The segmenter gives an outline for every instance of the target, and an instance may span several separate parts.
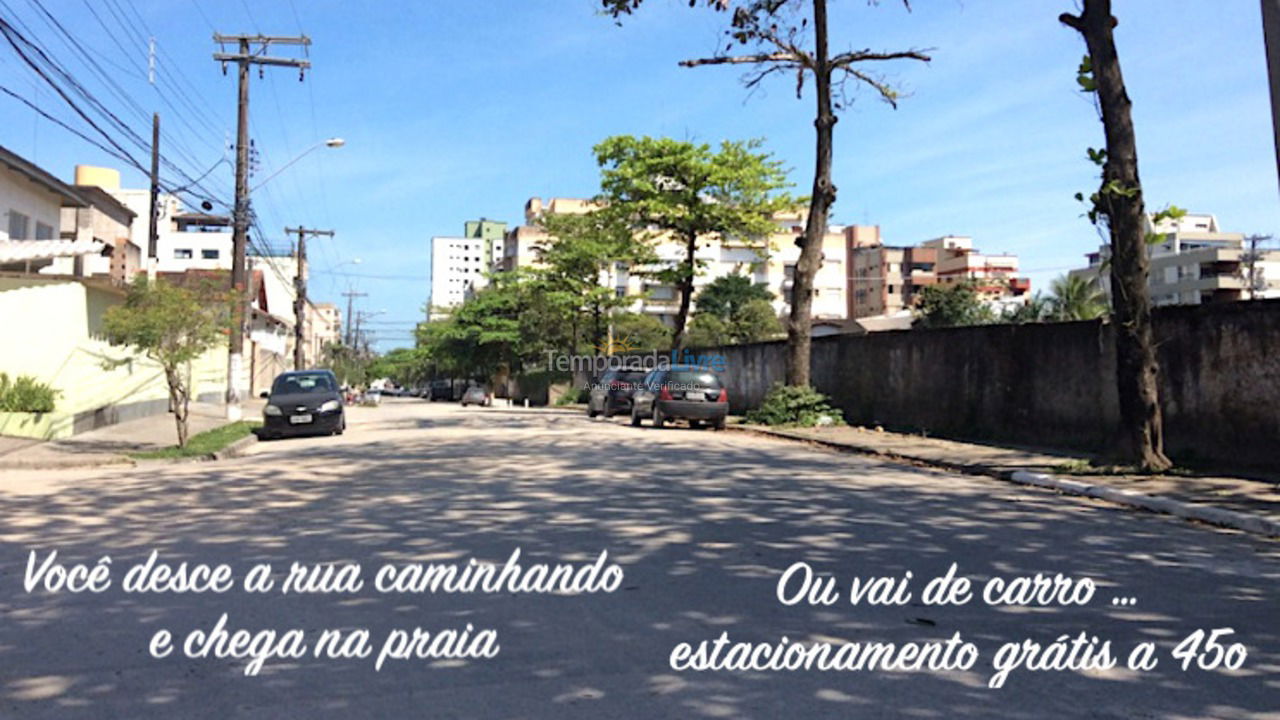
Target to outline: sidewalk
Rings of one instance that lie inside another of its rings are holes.
[[[104,427],[61,440],[46,441],[0,436],[0,469],[55,469],[136,464],[128,453],[156,450],[175,445],[177,441],[176,428],[172,414],[165,412]],[[220,403],[192,403],[190,407],[189,437],[227,424],[224,406]],[[246,419],[260,419],[263,401],[257,398],[246,400],[243,413]]]
[[[808,428],[783,430],[756,426],[730,425],[737,430],[815,443],[840,450],[857,452],[973,474],[989,475],[1016,483],[1039,486],[1069,494],[1091,497],[1264,535],[1280,536],[1280,482],[1210,475],[1119,475],[1089,474],[1090,455],[961,442],[855,427]]]

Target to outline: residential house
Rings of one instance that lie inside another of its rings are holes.
[[[107,309],[122,302],[125,296],[120,268],[129,273],[129,247],[120,228],[129,215],[98,195],[95,188],[70,186],[22,157],[0,147],[0,205],[5,208],[4,236],[0,240],[0,317],[4,318],[6,341],[0,344],[0,371],[12,377],[25,375],[50,386],[58,393],[52,413],[0,413],[0,434],[47,439],[64,437],[131,418],[167,411],[168,388],[160,366],[102,339],[102,321]],[[212,351],[191,364],[188,370],[194,395],[201,399],[217,399],[225,386],[226,352]]]

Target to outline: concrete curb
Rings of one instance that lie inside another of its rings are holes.
[[[52,458],[41,460],[8,460],[0,463],[0,470],[52,470],[79,469],[103,467],[125,467],[136,466],[137,461],[126,456],[99,456],[80,458],[73,457],[61,458]]]
[[[1015,483],[1052,489],[1068,494],[1085,496],[1187,519],[1272,537],[1280,537],[1280,522],[1262,516],[1249,514],[1101,485],[1093,485],[1041,473],[1018,470],[998,472],[997,476]]]
[[[222,460],[231,458],[240,457],[250,447],[257,443],[259,439],[256,433],[251,432],[248,435],[211,454],[210,459],[215,460]]]
[[[738,425],[729,428],[739,431],[805,442],[847,452],[851,451],[894,460],[900,460],[943,469],[987,476],[1013,483],[1038,487],[1066,494],[1093,498],[1149,511],[1270,537],[1280,537],[1280,522],[1263,516],[1245,513],[1102,485],[1097,485],[1026,470],[1011,470],[990,466],[955,463],[888,452],[872,447],[820,439],[793,432]]]

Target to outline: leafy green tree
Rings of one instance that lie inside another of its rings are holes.
[[[368,374],[371,378],[387,378],[401,386],[415,386],[428,378],[430,371],[430,358],[426,348],[396,348],[376,358],[370,363]]]
[[[572,329],[574,352],[578,348],[578,338],[582,331],[589,330],[589,345],[597,349],[604,346],[609,319],[615,310],[629,304],[631,299],[619,297],[616,288],[617,273],[621,267],[633,273],[657,260],[653,249],[639,238],[630,225],[618,212],[607,207],[581,215],[559,214],[545,214],[539,222],[551,238],[540,250],[543,278],[548,285],[577,296],[578,301],[572,309],[573,317],[568,319]]]
[[[424,324],[419,331],[419,344],[438,366],[438,370],[457,377],[481,377],[494,382],[509,374],[519,373],[550,351],[564,349],[571,339],[563,319],[573,313],[578,297],[560,287],[546,274],[528,269],[492,274],[489,284],[452,311],[448,319]]]
[[[752,300],[773,301],[774,295],[765,286],[756,284],[748,276],[736,274],[717,277],[701,289],[696,298],[696,312],[700,314],[709,314],[725,319],[732,317],[735,312]]]
[[[995,312],[982,299],[976,288],[976,283],[972,281],[951,284],[926,286],[920,291],[918,304],[915,310],[917,317],[914,324],[919,327],[932,328],[968,326],[990,324],[996,321]]]
[[[1051,283],[1051,297],[1049,301],[1051,316],[1055,321],[1092,320],[1106,315],[1108,307],[1106,294],[1096,281],[1086,279],[1080,276],[1067,274],[1054,279]]]
[[[923,51],[849,51],[830,54],[826,0],[705,0],[706,6],[731,18],[727,41],[714,57],[681,61],[683,67],[748,64],[756,69],[743,79],[747,88],[754,88],[773,73],[796,77],[797,98],[801,95],[806,78],[812,75],[816,102],[816,159],[809,211],[804,234],[796,241],[802,250],[796,266],[787,331],[788,335],[787,383],[805,387],[810,383],[811,311],[814,279],[822,264],[822,247],[830,209],[837,198],[832,176],[833,132],[845,84],[851,78],[856,84],[869,86],[886,102],[896,108],[901,93],[876,73],[862,68],[884,62],[907,59],[925,62],[931,60]],[[615,19],[633,12],[644,0],[602,0],[605,11]],[[756,52],[733,56],[735,45],[752,47]],[[805,47],[809,31],[814,39],[812,48]],[[690,6],[698,5],[697,0],[690,0]]]
[[[655,350],[670,348],[672,335],[671,329],[652,315],[630,312],[613,315],[614,337],[632,350]]]
[[[188,424],[191,389],[189,383],[189,364],[206,352],[226,341],[231,299],[229,294],[207,285],[178,285],[162,280],[148,282],[146,276],[139,276],[130,286],[123,304],[109,308],[103,316],[103,333],[110,344],[128,346],[136,354],[144,356],[160,365],[164,373],[176,425],[178,447],[185,447],[188,439]],[[116,360],[106,363],[113,366],[128,360]]]
[[[323,366],[333,371],[335,375],[343,385],[355,387],[366,385],[370,379],[369,371],[373,358],[358,348],[339,343],[331,343],[324,348],[323,355]]]
[[[694,314],[690,327],[689,340],[691,345],[702,347],[749,343],[779,337],[785,333],[770,301],[756,297],[736,307],[727,318],[716,314],[699,311]]]
[[[768,235],[773,229],[772,215],[794,204],[783,190],[790,186],[783,166],[769,154],[758,151],[763,142],[756,140],[741,142],[724,141],[716,151],[709,145],[664,138],[616,136],[605,139],[593,149],[602,171],[602,203],[619,215],[635,230],[647,232],[652,242],[668,234],[683,246],[683,257],[674,266],[658,272],[656,277],[675,286],[680,296],[672,339],[673,348],[683,345],[695,281],[704,263],[695,257],[699,241],[712,233],[758,243],[762,251],[767,252]]]
[[[1084,0],[1081,15],[1060,14],[1059,21],[1081,33],[1088,51],[1079,68],[1076,79],[1082,90],[1095,96],[1106,139],[1106,151],[1090,150],[1091,157],[1103,168],[1099,189],[1091,198],[1090,220],[1107,227],[1111,245],[1110,272],[1118,395],[1121,423],[1116,451],[1122,460],[1133,462],[1146,472],[1166,471],[1172,464],[1163,450],[1163,421],[1159,398],[1158,373],[1147,280],[1149,264],[1145,228],[1146,221],[1143,190],[1139,177],[1136,138],[1132,117],[1132,105],[1121,70],[1113,32],[1117,22],[1111,12],[1111,0]]]
[[[1036,293],[1028,299],[1026,303],[1011,310],[1006,310],[1000,320],[1014,324],[1039,323],[1053,319],[1051,301],[1040,292]]]

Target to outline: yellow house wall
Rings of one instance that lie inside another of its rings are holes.
[[[4,340],[0,344],[0,370],[11,376],[29,375],[59,391],[54,412],[41,415],[25,414],[0,414],[0,434],[49,439],[63,437],[119,421],[167,411],[167,387],[162,370],[155,362],[133,355],[126,348],[110,345],[101,338],[102,316],[108,308],[123,301],[121,293],[112,290],[85,286],[77,281],[0,277],[0,317],[4,317]],[[225,350],[215,349],[191,364],[193,397],[217,398],[225,384]],[[105,360],[130,358],[129,362],[109,370],[102,368]]]

